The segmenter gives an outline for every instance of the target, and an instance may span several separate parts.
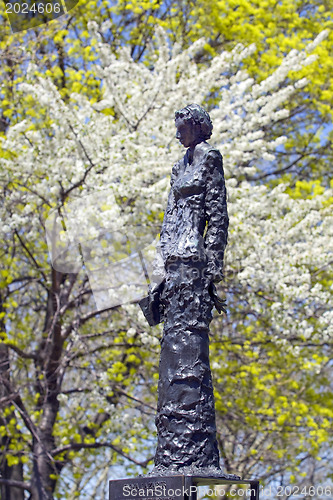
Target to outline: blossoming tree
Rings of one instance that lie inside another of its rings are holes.
[[[310,54],[324,35],[300,52],[294,50],[287,55],[275,72],[259,83],[247,75],[243,62],[255,48],[239,46],[215,56],[205,67],[195,61],[205,42],[200,40],[184,51],[177,44],[171,45],[160,30],[144,62],[135,62],[126,46],[113,53],[97,32],[104,28],[93,23],[88,27],[98,42],[95,71],[102,83],[102,99],[96,100],[75,92],[65,99],[50,80],[40,77],[32,64],[20,89],[36,110],[36,117],[22,117],[0,141],[2,202],[0,235],[2,244],[1,298],[1,378],[0,401],[4,410],[0,419],[3,453],[0,485],[10,498],[24,498],[24,490],[34,499],[100,497],[117,463],[144,470],[152,460],[159,329],[149,329],[136,303],[115,304],[102,311],[96,307],[87,276],[87,260],[80,264],[80,247],[70,249],[69,268],[52,267],[45,237],[46,222],[55,211],[60,216],[78,200],[86,200],[92,195],[106,200],[102,218],[130,232],[133,226],[140,227],[127,244],[141,233],[157,234],[165,206],[172,163],[183,153],[174,138],[173,112],[190,101],[209,106],[214,128],[211,141],[223,154],[229,200],[230,236],[226,259],[226,280],[221,286],[228,299],[229,315],[216,320],[211,349],[213,371],[216,382],[217,420],[225,470],[243,475],[255,474],[270,482],[282,472],[307,484],[306,471],[313,466],[313,455],[324,459],[333,412],[332,399],[328,398],[329,350],[332,342],[332,212],[333,190],[318,183],[289,182],[287,178],[264,185],[259,177],[274,169],[277,154],[288,154],[285,137],[275,133],[276,125],[289,119],[287,102],[308,84],[304,78],[292,83],[289,71],[300,71],[315,60]],[[84,209],[75,213],[76,224],[88,239],[96,239],[96,229]]]

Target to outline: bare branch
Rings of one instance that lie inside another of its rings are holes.
[[[83,177],[69,188],[68,190],[62,193],[62,202],[66,201],[65,200],[71,192],[82,185],[85,181],[89,173],[95,166],[87,152],[85,147],[81,140],[78,137],[78,135],[71,124],[69,122],[68,125],[70,129],[75,137],[76,140],[80,146],[87,160],[88,160],[89,166],[85,171]]]
[[[106,442],[99,443],[98,441],[94,443],[72,443],[62,447],[56,448],[52,453],[53,457],[62,453],[70,451],[78,451],[82,449],[95,449],[104,447],[109,448],[128,460],[137,465],[144,467],[146,467],[149,462],[154,458],[152,457],[142,462],[136,460],[132,458],[110,443]]]
[[[5,343],[0,342],[0,346],[2,344],[6,346],[16,352],[21,358],[26,359],[30,359],[37,360],[38,358],[37,354],[30,352],[31,353],[27,353],[23,351],[14,344],[12,343],[7,342]]]
[[[25,244],[17,230],[15,230],[15,234],[19,240],[23,248],[28,255],[30,259],[31,259],[35,266],[41,273],[46,283],[47,281],[46,277],[41,267],[32,254],[28,248]]]
[[[10,487],[22,489],[27,491],[31,493],[32,491],[31,486],[26,483],[19,481],[1,478],[0,479],[0,484],[2,484],[6,485]]]

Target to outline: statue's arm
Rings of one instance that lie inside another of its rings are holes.
[[[164,215],[162,227],[160,240],[162,256],[165,263],[169,253],[169,249],[172,243],[174,237],[176,224],[177,224],[176,215],[176,203],[174,195],[173,186],[174,181],[177,174],[177,169],[178,165],[176,164],[173,168],[171,176],[171,186],[168,198],[167,206]]]
[[[206,171],[207,175],[206,182],[205,210],[207,225],[205,240],[205,249],[208,260],[207,267],[207,275],[215,282],[223,280],[223,261],[225,248],[227,244],[229,219],[227,210],[226,191],[224,177],[222,155],[216,150],[212,150],[208,152],[206,162]]]

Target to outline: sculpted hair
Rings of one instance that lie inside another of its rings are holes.
[[[213,126],[209,115],[202,107],[196,104],[190,104],[185,107],[175,112],[175,119],[182,119],[191,122],[195,125],[199,126],[201,138],[204,140],[211,138]]]

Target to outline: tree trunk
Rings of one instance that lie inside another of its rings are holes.
[[[16,464],[9,467],[6,458],[6,453],[11,441],[10,436],[4,436],[1,440],[1,447],[3,451],[2,456],[0,459],[0,474],[3,479],[8,480],[14,480],[23,482],[23,468],[22,463]],[[5,344],[0,343],[0,399],[9,396],[6,382],[10,382],[10,364],[8,348]],[[5,484],[0,484],[0,499],[9,500],[24,500],[24,489],[15,488]],[[12,413],[4,418],[0,417],[0,425],[6,426],[7,422],[14,418],[16,414]],[[0,331],[5,331],[5,325],[3,320],[0,320]],[[0,296],[0,313],[2,310],[2,301]],[[8,407],[12,401],[8,399]]]
[[[53,431],[59,408],[59,403],[57,399],[60,389],[60,381],[58,380],[59,366],[62,353],[63,341],[61,334],[61,326],[60,321],[57,317],[59,306],[57,299],[59,299],[59,291],[62,275],[52,268],[52,289],[49,296],[49,303],[46,314],[45,323],[45,331],[47,334],[47,340],[43,344],[43,348],[40,354],[43,361],[43,368],[45,384],[43,388],[44,392],[41,404],[42,417],[37,429],[37,435],[34,440],[33,447],[34,461],[33,466],[32,489],[31,500],[53,500],[53,494],[56,485],[56,481],[55,477],[59,472],[51,453],[55,446]]]

